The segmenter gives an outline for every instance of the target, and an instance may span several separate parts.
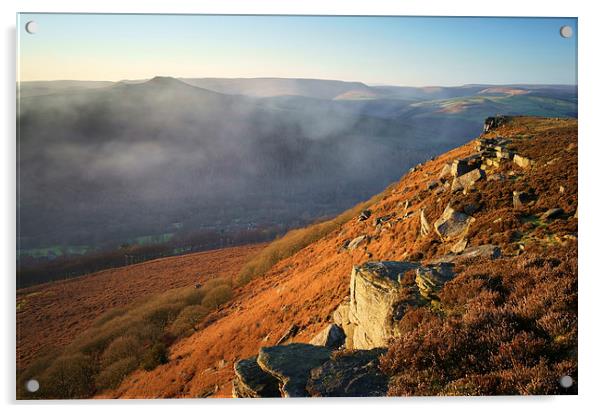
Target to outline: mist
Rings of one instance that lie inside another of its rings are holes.
[[[262,225],[302,225],[316,218],[333,215],[376,193],[401,176],[414,164],[466,142],[479,133],[482,117],[440,116],[435,109],[418,107],[416,93],[392,99],[390,89],[382,99],[356,100],[338,100],[332,97],[345,92],[338,81],[331,91],[327,80],[319,89],[311,82],[311,91],[319,90],[319,95],[265,96],[219,93],[171,78],[155,78],[143,83],[118,83],[103,87],[21,96],[18,123],[19,227],[20,249],[54,245],[115,245],[140,235],[172,232],[175,222],[187,229],[204,228],[224,229]],[[353,93],[358,84],[348,84]]]

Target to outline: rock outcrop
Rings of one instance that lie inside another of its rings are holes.
[[[417,262],[401,262],[385,261],[383,262],[368,262],[360,266],[354,266],[351,274],[350,289],[349,321],[353,324],[353,345],[355,349],[369,349],[386,346],[391,338],[395,336],[397,323],[403,314],[400,310],[404,303],[400,299],[400,280],[407,271],[414,270],[420,266]]]
[[[493,130],[501,126],[506,123],[510,120],[509,116],[496,115],[498,116],[490,117],[486,118],[483,129],[485,133],[486,132]]]
[[[280,397],[279,383],[277,379],[260,368],[257,362],[257,356],[235,362],[234,367],[235,378],[233,382],[233,397],[254,398],[259,398]]]
[[[300,343],[295,343],[284,346],[265,347],[261,348],[257,357],[257,362],[261,369],[276,378],[279,382],[280,393],[284,397],[306,397],[309,395],[306,389],[307,382],[312,369],[320,366],[324,363],[329,360],[332,350],[324,347]]]

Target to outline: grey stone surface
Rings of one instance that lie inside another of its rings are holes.
[[[480,169],[475,169],[461,176],[454,178],[452,183],[451,190],[453,192],[460,190],[464,190],[469,188],[473,186],[477,181],[486,177],[486,173]]]
[[[333,357],[321,366],[312,370],[307,386],[310,395],[317,397],[377,397],[386,396],[388,388],[388,378],[380,370],[378,366],[378,359],[385,351],[381,349],[359,350]]]
[[[350,296],[349,319],[354,326],[353,337],[353,348],[358,349],[369,349],[386,346],[391,338],[395,336],[399,314],[397,313],[399,306],[401,287],[399,281],[405,272],[419,267],[419,263],[411,262],[401,262],[386,261],[382,262],[368,262],[360,266],[354,266],[351,274],[350,287]]]
[[[238,361],[234,365],[235,378],[233,382],[233,397],[244,398],[255,398],[280,397],[279,382],[275,377],[267,373],[260,368],[255,356],[250,358]]]
[[[257,362],[261,369],[277,378],[280,383],[280,392],[283,397],[306,397],[309,395],[306,389],[306,386],[311,370],[319,366],[328,361],[332,352],[329,348],[300,343],[295,343],[284,346],[264,347],[260,349],[257,359]]]
[[[447,241],[454,238],[462,236],[465,233],[469,226],[474,220],[472,217],[462,212],[457,211],[448,204],[443,213],[437,221],[435,221],[434,226],[436,233],[440,236],[442,240]]]
[[[441,263],[433,264],[426,266],[422,266],[416,269],[416,275],[415,282],[419,289],[421,295],[426,298],[432,298],[443,286],[447,282],[454,278],[455,274],[453,270],[453,264],[445,262]]]

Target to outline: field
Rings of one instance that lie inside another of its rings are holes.
[[[96,318],[110,309],[121,307],[149,295],[219,277],[225,277],[238,273],[242,265],[252,256],[263,248],[262,244],[202,252],[179,257],[171,257],[111,270],[107,270],[65,281],[44,284],[17,291],[17,368],[25,368],[43,348],[46,354],[49,349],[64,346],[81,332],[91,326]]]

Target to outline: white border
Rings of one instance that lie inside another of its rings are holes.
[[[440,409],[446,412],[507,412],[514,409],[551,412],[586,411],[598,410],[600,376],[600,349],[602,342],[599,296],[602,292],[602,275],[597,258],[602,230],[599,216],[600,200],[600,168],[602,149],[602,126],[596,122],[600,117],[602,93],[600,84],[602,69],[600,63],[601,16],[595,1],[557,0],[538,1],[510,0],[492,2],[464,0],[398,1],[318,0],[288,1],[238,0],[232,1],[148,0],[144,1],[72,0],[4,0],[0,2],[3,39],[1,65],[3,90],[0,113],[4,127],[1,170],[2,200],[2,232],[0,252],[5,269],[2,273],[4,298],[1,305],[5,327],[0,343],[4,360],[0,380],[1,401],[11,410],[17,408],[26,410],[43,408],[45,412],[60,412],[78,410],[105,411],[109,408],[119,412],[132,408],[141,408],[150,412],[164,412],[168,404],[182,411],[212,410],[262,412],[268,409],[304,412],[324,409],[363,413],[373,404],[380,410]],[[582,223],[579,234],[580,243],[579,306],[579,397],[489,398],[435,398],[389,399],[265,401],[217,401],[199,400],[177,401],[131,401],[28,403],[14,403],[15,298],[14,293],[15,253],[15,25],[17,11],[28,12],[99,12],[275,14],[419,15],[476,16],[558,16],[579,18],[579,187],[580,197],[579,216]]]

